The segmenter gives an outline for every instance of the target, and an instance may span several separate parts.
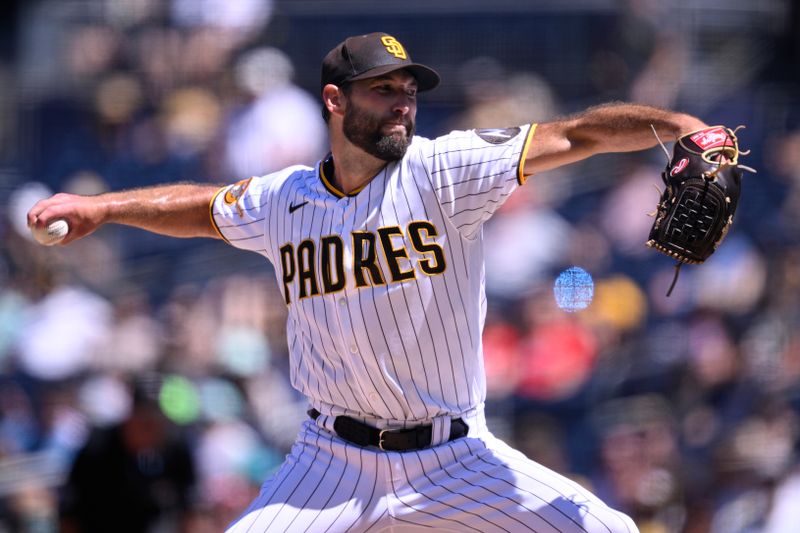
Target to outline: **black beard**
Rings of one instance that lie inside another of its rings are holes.
[[[351,101],[345,112],[343,123],[343,133],[348,140],[366,152],[375,157],[388,162],[399,160],[404,156],[414,134],[415,126],[411,119],[406,117],[403,121],[407,134],[395,133],[384,135],[381,131],[383,125],[380,120],[362,109],[354,105]]]

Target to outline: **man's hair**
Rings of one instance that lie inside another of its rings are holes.
[[[352,88],[352,82],[345,82],[338,86],[339,88],[345,96],[349,96]],[[323,101],[322,110],[322,117],[327,125],[331,115],[324,102]]]

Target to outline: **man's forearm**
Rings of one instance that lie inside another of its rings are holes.
[[[51,220],[66,219],[71,229],[62,243],[66,244],[90,234],[103,224],[110,223],[129,225],[160,234],[177,237],[218,237],[210,218],[209,205],[219,186],[182,183],[108,193],[95,196],[83,196],[61,193],[37,203],[28,213],[28,226],[45,227]]]
[[[594,148],[594,153],[635,151],[653,147],[657,142],[651,128],[654,128],[662,140],[671,141],[686,133],[700,129],[706,126],[704,122],[690,115],[639,104],[612,103],[590,108],[584,112],[564,121],[567,125],[567,137],[575,143],[586,143]]]
[[[690,115],[638,104],[613,103],[590,108],[581,113],[555,121],[539,124],[536,129],[526,161],[525,174],[547,170],[578,161],[599,153],[636,151],[650,148],[657,143],[651,127],[655,128],[662,140],[671,141],[688,132],[700,129],[706,126],[704,122]]]
[[[217,236],[211,223],[209,209],[210,202],[219,187],[193,184],[173,184],[104,194],[98,197],[103,213],[103,223],[117,223],[136,227],[156,233],[177,237]]]

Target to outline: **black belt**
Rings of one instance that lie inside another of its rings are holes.
[[[347,416],[337,416],[334,421],[334,429],[337,435],[348,442],[361,446],[374,446],[386,451],[410,451],[429,447],[432,443],[432,425],[422,425],[406,429],[379,429]],[[468,431],[468,425],[460,418],[452,420],[448,441],[466,436]],[[307,412],[310,417],[315,420],[320,416],[320,412],[312,408]]]

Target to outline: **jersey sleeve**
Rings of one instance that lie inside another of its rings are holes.
[[[523,172],[524,161],[536,128],[536,124],[502,129],[483,129],[464,131],[456,131],[432,141],[427,155],[433,187],[443,209],[462,235],[469,238],[475,235],[481,227],[504,202],[517,187],[525,183],[526,177]]]
[[[253,177],[221,188],[215,195],[210,204],[210,214],[212,223],[218,234],[227,242],[235,247],[257,252],[267,257],[266,228],[269,206],[269,182],[268,177]]]

